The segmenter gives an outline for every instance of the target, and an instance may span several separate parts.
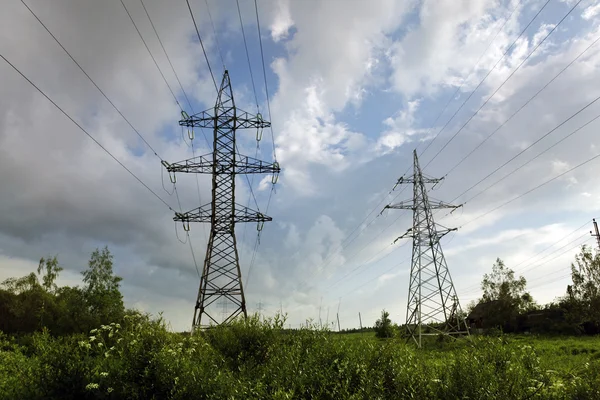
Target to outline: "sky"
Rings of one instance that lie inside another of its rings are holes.
[[[433,215],[442,226],[459,229],[441,239],[447,262],[463,309],[481,295],[479,284],[498,257],[528,281],[528,289],[540,305],[562,296],[570,282],[570,265],[581,244],[596,245],[589,233],[600,206],[597,170],[600,166],[598,129],[600,62],[600,5],[588,0],[460,0],[343,0],[257,0],[265,68],[264,77],[254,1],[239,0],[240,16],[235,0],[190,0],[210,66],[209,70],[185,1],[163,2],[156,0],[24,1],[62,45],[63,50],[21,1],[9,0],[0,16],[0,54],[67,113],[72,122],[3,59],[0,63],[0,280],[34,272],[41,257],[57,255],[63,268],[59,283],[78,286],[92,250],[106,245],[114,255],[114,271],[123,278],[122,290],[126,306],[155,314],[162,312],[174,330],[187,330],[191,326],[199,279],[189,244],[201,269],[209,227],[192,223],[188,244],[182,226],[173,221],[174,210],[188,211],[210,201],[212,183],[208,175],[177,174],[178,199],[160,161],[175,162],[210,152],[211,132],[196,131],[193,145],[178,124],[181,108],[190,114],[213,107],[216,96],[211,71],[218,85],[225,67],[229,71],[237,107],[272,120],[272,130],[265,130],[257,152],[256,131],[237,130],[239,153],[281,163],[282,173],[271,197],[270,176],[237,177],[236,198],[247,204],[253,191],[259,209],[274,218],[263,228],[255,260],[250,269],[257,232],[256,224],[237,225],[236,232],[248,310],[270,316],[282,309],[293,328],[310,319],[330,324],[338,313],[342,328],[358,327],[360,312],[363,325],[372,325],[384,307],[395,323],[405,321],[411,250],[410,239],[396,240],[412,225],[411,211],[383,210],[384,205],[410,199],[412,188],[395,184],[400,176],[412,173],[414,149],[426,176],[445,178],[429,192],[429,198],[463,206],[451,214],[442,209]],[[169,59],[162,48],[143,7],[147,10]],[[66,49],[97,86],[89,80],[65,51]]]

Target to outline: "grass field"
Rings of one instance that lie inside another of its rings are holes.
[[[448,342],[429,337],[421,350],[399,338],[377,339],[373,332],[342,334],[313,329],[286,331],[278,321],[260,321],[256,318],[238,322],[229,327],[221,327],[191,337],[169,332],[162,323],[137,316],[122,324],[112,324],[82,335],[54,338],[45,333],[19,338],[20,344],[0,334],[0,399],[320,399],[600,399],[600,337],[549,337],[527,336],[475,337]]]

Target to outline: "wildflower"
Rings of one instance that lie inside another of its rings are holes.
[[[98,389],[99,387],[100,386],[96,383],[88,383],[90,384],[86,385],[86,388],[87,390]]]
[[[92,342],[97,338],[95,336],[90,336],[90,342]]]
[[[109,375],[108,372],[102,372],[101,371],[100,376],[105,377],[107,377]]]

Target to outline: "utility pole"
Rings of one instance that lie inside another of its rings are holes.
[[[264,304],[263,305],[262,301],[259,301],[259,303],[257,305],[259,316],[263,315],[262,314],[262,312]]]
[[[319,309],[319,327],[322,328],[321,310],[322,304],[322,296],[321,299]]]
[[[341,303],[341,298],[340,296],[339,300],[337,312],[336,314],[338,326],[338,332],[341,331],[340,327],[339,314]]]
[[[227,69],[223,75],[215,107],[190,116],[182,110],[182,119],[178,124],[192,130],[196,128],[208,128],[213,130],[213,154],[203,155],[172,164],[163,161],[172,182],[176,181],[176,172],[212,174],[212,202],[185,213],[176,213],[174,220],[182,222],[186,231],[190,230],[190,222],[201,222],[210,223],[211,227],[193,319],[193,330],[213,324],[219,324],[213,315],[212,305],[221,298],[227,299],[234,305],[233,309],[221,323],[227,323],[240,315],[247,317],[246,303],[242,282],[235,232],[235,224],[243,222],[256,222],[259,232],[265,222],[273,219],[235,202],[235,179],[238,174],[271,173],[272,183],[276,183],[280,168],[277,162],[269,163],[239,154],[236,145],[236,130],[241,129],[255,129],[259,131],[270,126],[270,122],[264,121],[261,115],[253,115],[236,108]]]
[[[439,182],[442,180],[424,176],[420,168],[416,150],[414,150],[414,169],[412,177],[400,177],[397,184],[413,184],[413,200],[385,206],[385,208],[396,209],[407,209],[413,211],[413,226],[403,235],[397,239],[411,237],[413,241],[411,270],[408,295],[406,326],[408,336],[414,340],[418,347],[422,346],[423,326],[429,324],[430,328],[446,335],[468,334],[468,328],[465,321],[461,321],[459,317],[461,309],[440,242],[441,238],[448,233],[457,229],[448,229],[434,223],[432,210],[447,208],[455,209],[459,207],[436,201],[429,201],[426,184]],[[438,324],[437,328],[431,324]]]
[[[593,224],[595,233],[594,233],[591,231],[590,230],[591,236],[592,236],[596,238],[599,250],[600,250],[600,233],[598,227],[598,225],[594,217],[593,222]]]
[[[363,328],[362,323],[361,314],[359,311],[358,315],[359,313],[359,321],[360,329],[362,330]]]

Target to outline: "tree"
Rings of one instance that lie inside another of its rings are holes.
[[[584,245],[578,255],[576,255],[575,262],[571,264],[571,275],[573,284],[567,287],[567,298],[563,300],[563,305],[567,308],[570,314],[569,316],[573,322],[583,326],[588,333],[596,333],[600,332],[600,253],[593,254],[590,247]]]
[[[498,300],[509,305],[518,311],[525,311],[535,307],[535,304],[531,295],[525,291],[527,283],[525,278],[521,276],[516,280],[514,271],[506,267],[503,261],[497,257],[496,263],[493,265],[491,274],[484,274],[481,286],[483,291],[482,302],[489,302]]]
[[[58,277],[59,273],[64,269],[58,265],[57,255],[52,258],[48,258],[46,259],[42,258],[40,259],[37,271],[38,275],[42,276],[42,286],[49,292],[53,292],[57,290],[57,286],[55,282]]]
[[[91,256],[88,269],[82,273],[84,277],[83,281],[85,285],[83,289],[83,293],[90,311],[92,315],[98,319],[98,324],[107,324],[121,319],[124,312],[124,308],[122,296],[120,290],[121,277],[114,275],[113,270],[113,257],[106,246],[102,251],[96,249]]]
[[[484,308],[483,322],[485,327],[502,327],[506,330],[511,330],[514,326],[514,320],[519,313],[533,309],[536,305],[531,295],[526,290],[526,279],[523,277],[515,278],[514,271],[506,267],[503,261],[498,257],[493,265],[492,272],[484,275],[481,285],[483,291],[483,295],[479,303],[487,304]]]
[[[393,336],[393,326],[392,322],[389,317],[389,312],[382,309],[381,318],[376,321],[375,326],[376,337],[381,338],[388,338]]]

